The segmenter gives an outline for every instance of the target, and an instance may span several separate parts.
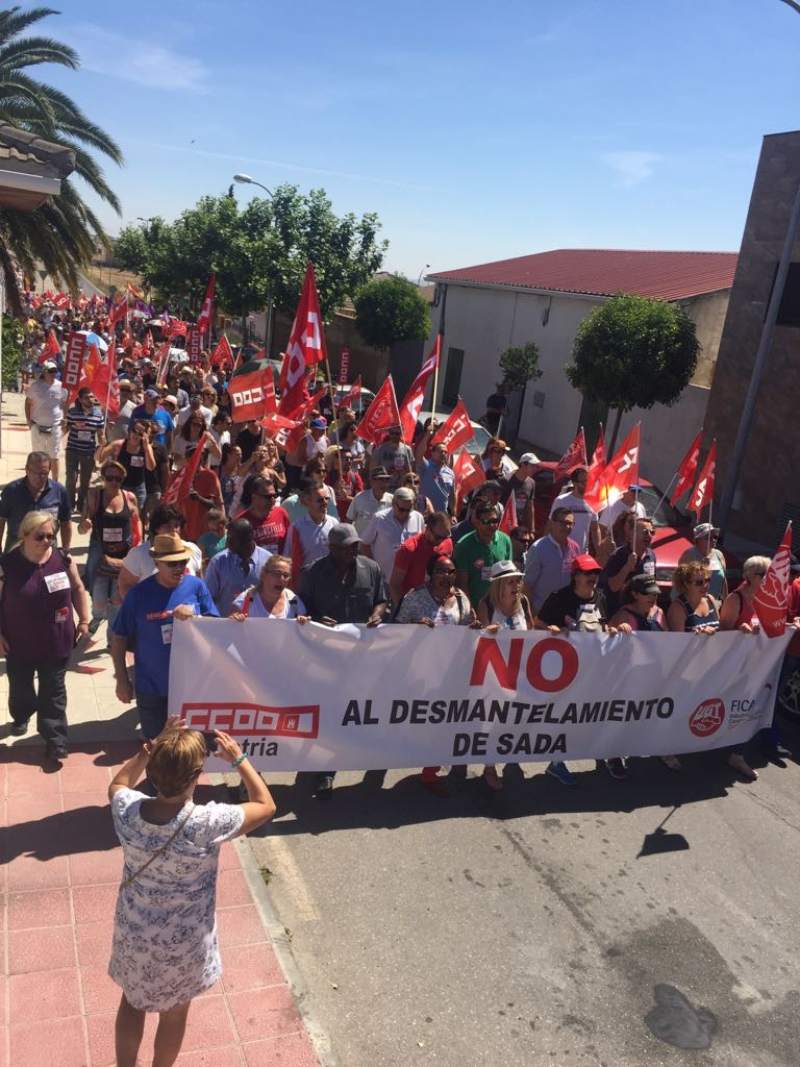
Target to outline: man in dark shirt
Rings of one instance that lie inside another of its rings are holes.
[[[533,452],[527,452],[521,456],[518,467],[511,476],[501,486],[501,503],[505,506],[508,498],[513,491],[515,499],[517,522],[531,530],[535,528],[534,515],[535,484],[532,474],[539,462],[538,458]]]
[[[489,396],[486,401],[486,410],[483,421],[490,433],[494,436],[498,435],[501,419],[505,414],[507,409],[508,403],[505,393],[505,385],[501,383],[497,385],[497,391]]]
[[[50,478],[51,459],[45,452],[36,451],[29,454],[26,461],[25,477],[9,482],[4,488],[0,497],[0,542],[7,525],[5,551],[9,550],[16,541],[18,528],[23,517],[30,511],[39,510],[49,511],[58,527],[62,546],[67,551],[71,544],[72,533],[71,510],[66,487]]]
[[[627,517],[624,528],[625,543],[612,554],[606,564],[600,579],[600,587],[605,595],[606,607],[610,619],[621,607],[623,589],[630,578],[642,574],[655,580],[656,570],[656,555],[650,546],[654,535],[654,530],[651,520],[646,518],[635,518],[632,514]]]
[[[360,538],[354,526],[346,523],[339,523],[331,529],[328,538],[328,554],[302,569],[298,592],[306,607],[307,613],[314,621],[331,626],[346,623],[360,623],[372,627],[380,624],[389,605],[389,594],[379,563],[359,554]],[[319,799],[328,799],[332,794],[334,772],[322,772],[316,776],[316,794]]]

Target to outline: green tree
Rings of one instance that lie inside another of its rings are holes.
[[[538,369],[539,353],[538,348],[534,342],[529,342],[522,346],[512,346],[503,352],[499,360],[499,365],[504,375],[502,383],[509,392],[524,389],[528,382],[542,377],[542,371]]]
[[[21,323],[9,314],[3,314],[1,323],[2,333],[2,383],[4,388],[13,388],[17,381],[20,363],[22,358],[23,350],[24,333]]]
[[[329,314],[348,297],[356,292],[379,268],[388,242],[378,240],[380,224],[375,214],[336,216],[323,189],[302,194],[292,185],[278,186],[272,198],[255,198],[241,211],[233,196],[205,197],[171,224],[152,219],[145,227],[127,227],[116,247],[120,265],[137,271],[159,296],[172,303],[185,303],[195,311],[203,296],[210,271],[217,272],[217,303],[227,313],[239,316],[264,307],[271,298],[279,311],[294,312],[309,259],[314,263],[323,316]],[[138,230],[139,238],[128,232]]]
[[[647,409],[658,403],[669,406],[676,402],[689,382],[695,370],[700,347],[692,320],[675,304],[628,294],[618,294],[597,308],[581,323],[574,344],[571,363],[564,367],[568,381],[591,400],[618,409],[611,445],[613,450],[622,413],[637,407]]]
[[[356,322],[358,331],[367,343],[378,348],[387,348],[396,342],[414,339],[424,339],[430,330],[430,317],[428,307],[417,286],[401,276],[394,275],[387,278],[374,279],[361,288],[355,296]]]
[[[91,150],[96,150],[121,165],[122,153],[111,137],[89,119],[66,94],[30,76],[26,69],[49,62],[76,70],[80,61],[74,50],[52,38],[41,36],[22,36],[32,25],[57,12],[44,6],[24,11],[14,6],[0,11],[0,120],[72,150],[75,155],[75,174],[102,200],[119,212],[119,204]],[[61,182],[61,193],[31,213],[0,208],[0,267],[4,274],[10,309],[16,314],[22,314],[14,261],[31,276],[40,262],[50,274],[72,289],[77,288],[79,266],[88,264],[98,243],[108,242],[98,218],[82,198],[71,178]]]

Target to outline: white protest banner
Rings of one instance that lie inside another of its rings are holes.
[[[582,633],[559,636],[544,632],[488,636],[465,627],[396,625],[335,628],[270,619],[224,620],[197,618],[174,626],[168,709],[199,730],[221,729],[235,737],[260,770],[360,770],[431,765],[676,754],[742,743],[771,721],[779,668],[791,632],[778,639],[735,632],[712,635],[643,633],[613,636]],[[209,769],[222,769],[222,762],[212,761]]]

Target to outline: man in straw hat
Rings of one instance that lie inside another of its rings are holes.
[[[186,572],[192,549],[175,533],[156,534],[150,551],[156,567],[156,573],[140,582],[128,592],[112,627],[111,650],[115,673],[117,698],[126,705],[133,700],[134,692],[126,661],[126,651],[130,641],[135,655],[135,693],[140,722],[144,736],[149,739],[157,737],[166,723],[170,653],[174,619],[185,620],[197,615],[219,616],[219,612],[204,581]]]

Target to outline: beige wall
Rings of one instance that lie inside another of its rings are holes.
[[[692,380],[693,384],[709,389],[713,381],[715,367],[730,296],[730,290],[719,291],[680,302],[682,307],[695,324],[697,337],[701,347],[696,370]]]

